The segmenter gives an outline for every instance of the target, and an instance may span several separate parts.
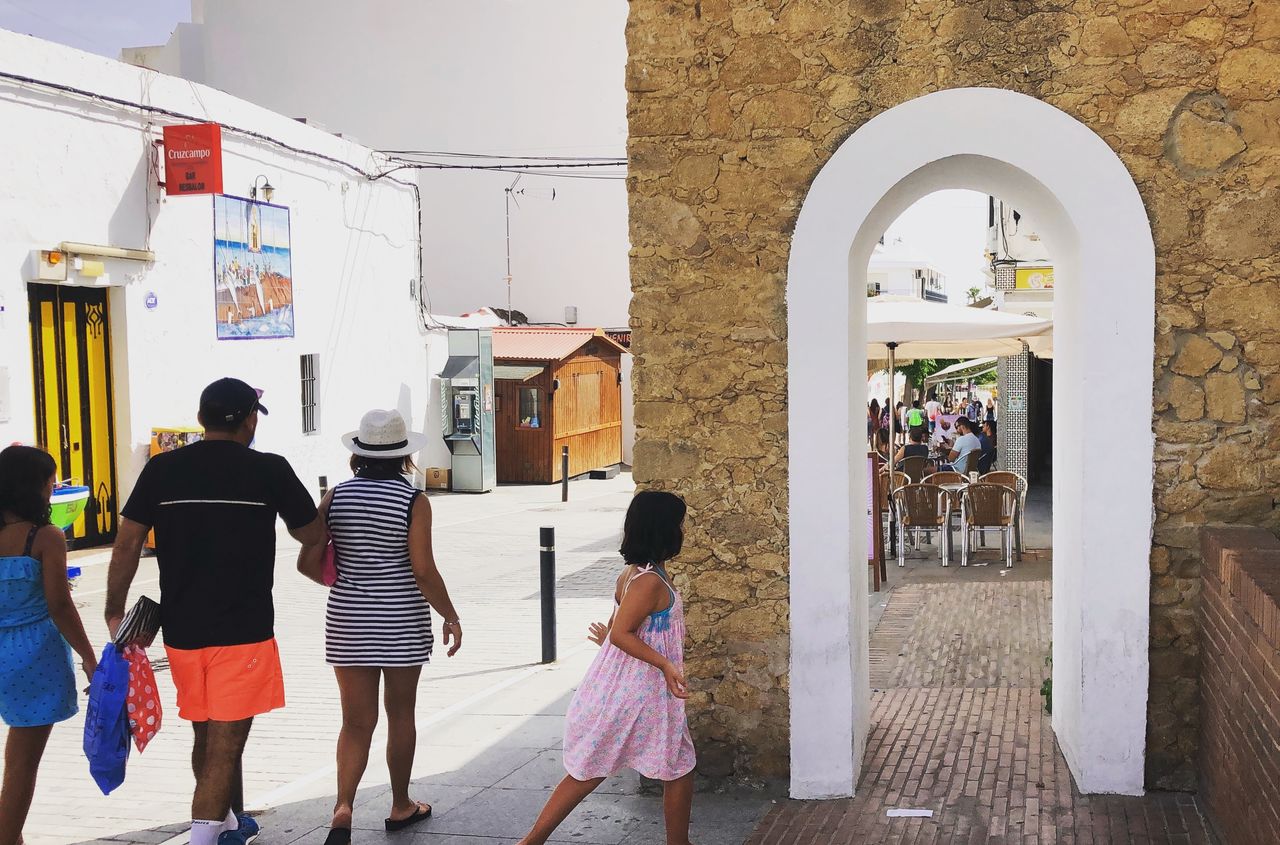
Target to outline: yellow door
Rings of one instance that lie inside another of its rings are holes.
[[[33,284],[29,286],[30,323],[33,358],[38,443],[53,455],[58,465],[58,479],[89,487],[90,497],[84,513],[67,533],[73,549],[106,544],[115,538],[117,514],[112,373],[106,289]]]

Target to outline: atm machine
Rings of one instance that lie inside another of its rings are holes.
[[[496,486],[496,454],[492,336],[490,328],[477,329],[449,329],[448,334],[449,359],[441,373],[442,432],[451,453],[450,490],[457,492],[488,492]]]

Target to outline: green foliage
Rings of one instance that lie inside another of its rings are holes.
[[[971,304],[975,303],[979,300],[982,290],[977,287],[971,287],[966,291],[970,305]]]
[[[898,372],[903,373],[914,388],[918,390],[922,388],[926,377],[958,362],[963,359],[917,359],[909,364],[898,367]]]
[[[1045,700],[1044,705],[1046,714],[1052,715],[1052,688],[1053,684],[1051,672],[1050,676],[1044,680],[1040,689],[1040,693]],[[1051,669],[1052,665],[1052,654],[1044,659],[1045,666]]]

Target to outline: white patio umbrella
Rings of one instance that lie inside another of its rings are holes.
[[[1052,329],[1052,321],[1013,313],[930,302],[904,296],[879,296],[868,299],[868,359],[887,359],[891,374],[898,359],[990,357],[1022,353],[1024,342],[1044,350],[1051,348],[1045,343]],[[892,449],[896,414],[891,412],[889,434]]]

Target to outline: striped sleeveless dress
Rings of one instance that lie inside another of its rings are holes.
[[[327,513],[328,528],[336,550],[338,579],[330,589],[326,613],[326,663],[336,666],[363,667],[413,666],[428,663],[434,645],[430,608],[415,582],[408,551],[409,515],[419,491],[402,478],[374,479],[355,477],[336,486]]]

